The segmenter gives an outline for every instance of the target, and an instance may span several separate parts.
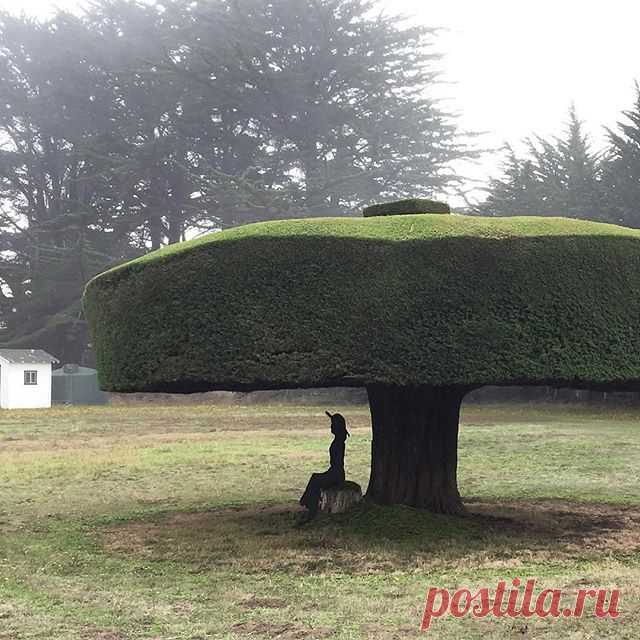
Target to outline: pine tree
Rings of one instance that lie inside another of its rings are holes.
[[[618,123],[617,131],[609,130],[610,149],[605,166],[604,179],[607,207],[610,212],[610,217],[613,222],[632,227],[640,227],[640,87],[636,84],[636,100],[632,109],[623,112],[625,120]]]
[[[540,215],[541,203],[543,198],[532,159],[522,159],[518,157],[512,147],[506,145],[505,150],[506,157],[502,165],[503,176],[499,179],[492,179],[488,189],[489,195],[476,212],[486,215],[499,216],[522,215]]]
[[[376,3],[359,0],[281,0],[275,3],[258,0],[223,0],[194,2],[187,41],[199,43],[181,64],[224,96],[229,84],[239,93],[236,112],[241,112],[252,140],[260,143],[255,151],[257,169],[252,178],[261,180],[266,190],[284,195],[296,215],[353,212],[368,203],[386,198],[440,194],[457,179],[449,167],[451,161],[471,153],[460,145],[452,118],[437,105],[432,90],[437,77],[431,50],[433,32],[423,27],[407,27],[398,19],[373,12]],[[220,60],[235,60],[219,71]],[[220,112],[217,117],[223,121],[230,114]]]
[[[104,131],[110,121],[109,100],[105,95],[99,72],[87,65],[83,53],[75,48],[81,28],[77,20],[67,15],[46,24],[4,14],[0,18],[2,44],[0,51],[0,136],[4,142],[0,151],[0,236],[2,275],[2,294],[0,298],[0,340],[12,346],[42,347],[67,360],[79,360],[86,345],[85,325],[81,317],[80,294],[85,283],[93,275],[128,255],[126,243],[115,237],[110,226],[111,191],[109,181],[111,169],[105,148]]]
[[[491,215],[538,215],[593,219],[605,219],[605,211],[602,204],[601,161],[599,154],[592,151],[588,136],[584,133],[583,126],[572,106],[570,112],[565,137],[548,140],[538,137],[526,141],[526,156],[520,159],[511,148],[507,148],[507,156],[502,178],[491,180],[486,200],[476,209],[480,213]]]

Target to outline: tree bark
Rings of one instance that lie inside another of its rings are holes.
[[[457,450],[459,415],[462,399],[469,389],[458,387],[432,387],[428,386],[406,387],[383,385],[372,385],[367,387],[371,412],[373,432],[370,479],[366,497],[379,504],[403,504],[426,509],[439,513],[456,514],[464,510],[457,486]]]

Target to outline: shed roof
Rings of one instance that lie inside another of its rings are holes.
[[[59,360],[45,351],[40,349],[0,349],[0,357],[11,363],[20,364],[38,364],[57,363]]]

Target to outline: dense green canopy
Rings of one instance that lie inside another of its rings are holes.
[[[118,391],[246,389],[376,384],[409,385],[557,384],[627,388],[640,385],[640,232],[616,226],[569,219],[524,217],[488,218],[428,214],[362,218],[327,218],[268,222],[244,226],[168,247],[100,275],[87,285],[85,305],[94,341],[103,389]]]

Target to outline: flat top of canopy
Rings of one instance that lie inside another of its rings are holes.
[[[162,260],[216,243],[237,241],[246,238],[330,237],[399,242],[469,237],[483,239],[505,240],[519,238],[589,236],[623,236],[640,239],[640,231],[612,224],[557,217],[523,216],[503,217],[481,217],[458,215],[426,214],[363,218],[355,217],[335,217],[292,219],[255,223],[208,234],[190,241],[170,245],[112,269],[109,273],[131,266]]]

